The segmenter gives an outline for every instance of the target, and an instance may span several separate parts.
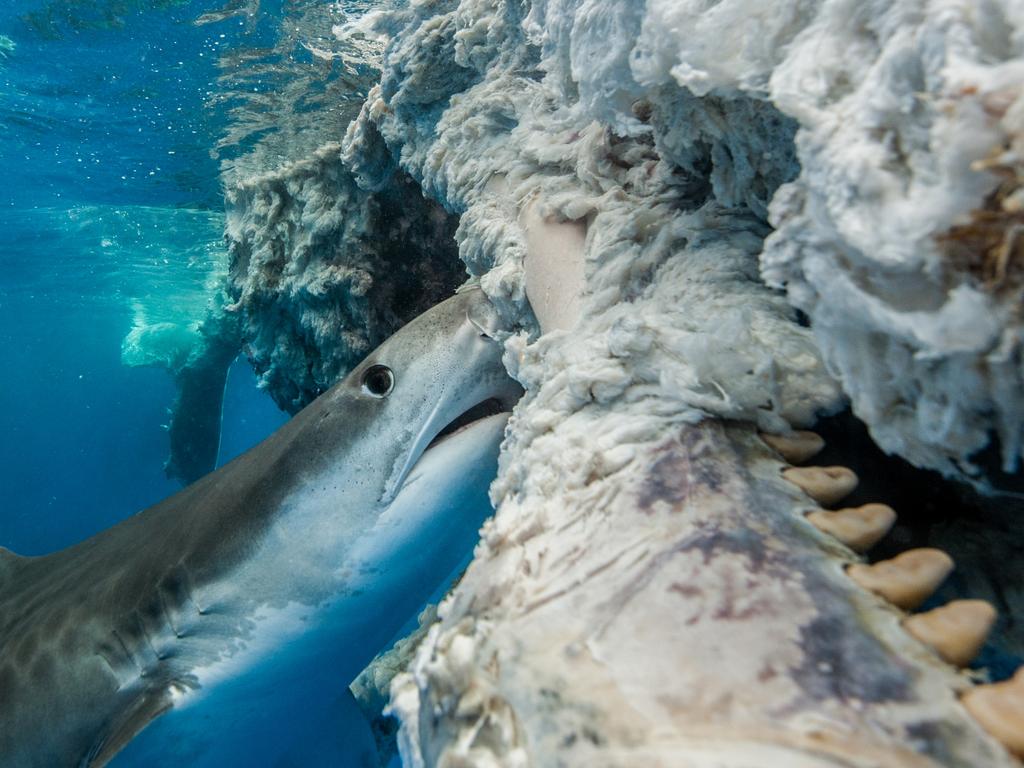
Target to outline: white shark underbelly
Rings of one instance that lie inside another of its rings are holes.
[[[209,766],[290,764],[285,757],[298,740],[336,737],[343,725],[328,716],[347,695],[347,686],[468,555],[477,539],[479,527],[492,511],[487,492],[496,472],[497,455],[507,417],[504,413],[481,420],[448,437],[426,452],[408,477],[394,500],[354,545],[338,568],[348,586],[342,593],[315,606],[298,603],[260,606],[245,618],[251,630],[226,653],[212,654],[188,672],[189,685],[174,690],[173,707],[143,730],[111,764],[117,768],[169,765]],[[353,758],[360,749],[352,744]]]

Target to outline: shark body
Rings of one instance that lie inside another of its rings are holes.
[[[0,549],[0,765],[13,768],[105,765],[124,750],[116,764],[279,765],[282,749],[332,701],[466,555],[489,508],[487,497],[506,418],[519,390],[503,369],[492,308],[478,289],[456,295],[403,328],[340,382],[257,447],[172,497],[73,547],[44,557],[24,558]],[[467,423],[438,440],[458,419]]]

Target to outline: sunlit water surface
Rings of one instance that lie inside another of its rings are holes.
[[[0,5],[0,345],[0,545],[31,556],[74,544],[180,489],[163,471],[169,448],[167,423],[177,389],[152,339],[189,340],[216,301],[225,302],[224,188],[241,178],[271,170],[341,136],[376,76],[377,42],[361,38],[347,43],[332,31],[377,5],[360,0],[339,3],[305,0],[9,0]],[[263,391],[243,355],[231,365],[226,387],[218,465],[253,445],[287,420]],[[338,729],[367,729],[359,714],[350,714]]]
[[[167,410],[176,394],[170,374],[123,350],[128,333],[151,324],[192,330],[205,313],[226,270],[222,211],[223,187],[239,176],[270,169],[341,133],[374,73],[367,53],[340,48],[331,28],[370,6],[297,0],[13,0],[0,6],[0,332],[5,368],[0,383],[0,545],[31,555],[69,545],[172,493],[180,486],[162,471],[168,453]],[[267,435],[284,420],[242,358],[232,366],[227,386],[220,457],[222,463]]]

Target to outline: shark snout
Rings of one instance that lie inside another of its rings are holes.
[[[431,311],[443,314],[447,304],[454,302],[459,311],[456,316],[459,322],[446,342],[437,346],[438,352],[424,367],[434,371],[434,395],[419,413],[419,425],[385,486],[382,501],[386,503],[393,499],[413,468],[427,450],[448,436],[481,420],[500,413],[509,413],[523,394],[523,388],[509,375],[502,362],[503,346],[500,340],[500,323],[497,313],[481,291],[475,290],[454,297]]]

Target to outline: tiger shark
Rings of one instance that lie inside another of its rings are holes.
[[[257,766],[286,764],[283,750],[292,745],[470,552],[480,525],[491,510],[487,495],[509,411],[522,392],[502,366],[496,312],[479,289],[468,289],[431,309],[396,333],[348,375],[258,446],[173,496],[68,549],[40,557],[23,557],[0,548],[0,763],[7,768],[82,766],[124,765]]]

